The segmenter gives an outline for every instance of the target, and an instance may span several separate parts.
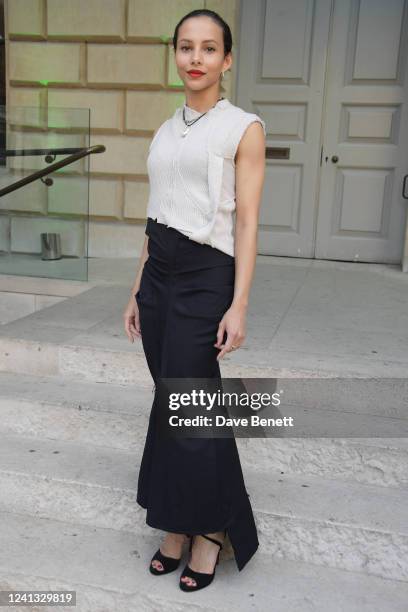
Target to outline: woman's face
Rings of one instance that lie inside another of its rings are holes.
[[[231,53],[224,57],[223,29],[210,18],[205,16],[201,16],[187,19],[179,28],[175,59],[178,73],[187,88],[193,91],[200,91],[219,83],[221,72],[227,70],[231,64]],[[192,70],[198,70],[205,74],[198,77],[188,74]]]

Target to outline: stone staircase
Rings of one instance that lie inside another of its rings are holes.
[[[304,439],[300,438],[237,439],[247,488],[251,497],[261,548],[240,574],[228,554],[218,567],[215,581],[209,588],[189,596],[178,589],[178,573],[160,579],[150,575],[147,565],[163,534],[145,525],[145,511],[135,503],[138,469],[152,401],[152,385],[140,341],[130,344],[122,332],[118,304],[125,303],[120,288],[97,287],[0,328],[0,589],[76,590],[77,609],[82,612],[176,610],[219,611],[234,607],[239,610],[353,612],[407,612],[408,603],[408,444],[405,438]],[[224,376],[272,376],[271,367],[249,361],[252,367],[226,359],[221,367]]]

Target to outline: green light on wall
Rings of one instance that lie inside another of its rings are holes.
[[[66,81],[62,79],[63,80],[52,79],[52,81],[48,81],[48,79],[40,79],[39,78],[38,83],[44,86],[48,86],[51,82],[54,84],[58,84],[63,85],[67,82]]]

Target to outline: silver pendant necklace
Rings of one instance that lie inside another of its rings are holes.
[[[186,127],[182,133],[182,137],[185,137],[188,133],[189,132],[192,125],[210,111],[207,111],[202,114],[198,117],[193,120],[189,121],[186,120],[185,113],[185,106],[183,106],[183,120],[186,126]],[[217,102],[208,110],[210,110],[216,106],[216,105],[219,101],[225,99],[222,97],[217,100]]]

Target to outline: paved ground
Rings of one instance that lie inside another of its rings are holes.
[[[397,266],[258,256],[256,271],[252,287],[247,319],[247,336],[243,347],[224,358],[224,368],[228,365],[254,367],[253,375],[257,376],[257,367],[261,368],[262,375],[273,373],[294,375],[310,372],[352,376],[404,377],[408,371],[408,275],[401,272]],[[135,277],[138,259],[89,259],[89,283],[67,281],[73,286],[72,292],[94,287],[100,289],[89,294],[86,318],[83,307],[75,311],[62,303],[37,313],[35,319],[24,318],[2,326],[3,334],[44,339],[110,347],[141,352],[141,343],[138,339],[132,346],[123,332],[122,313]],[[31,279],[21,278],[21,290],[28,290],[41,284],[56,295],[65,282],[48,279]],[[0,288],[4,290],[13,277],[2,276]],[[36,332],[31,326],[36,322]]]

